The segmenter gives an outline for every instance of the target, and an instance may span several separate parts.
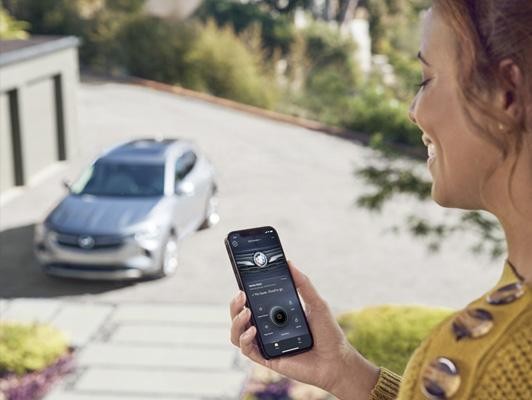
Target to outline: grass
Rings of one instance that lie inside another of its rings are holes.
[[[344,330],[349,341],[361,354],[379,366],[383,366],[397,373],[402,374],[411,355],[435,325],[451,314],[452,310],[444,308],[433,308],[422,306],[383,305],[365,308],[361,310],[345,313],[338,317],[338,321]]]

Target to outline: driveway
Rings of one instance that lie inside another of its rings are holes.
[[[398,198],[380,214],[373,215],[355,206],[356,197],[371,189],[352,174],[354,170],[367,164],[375,155],[372,150],[353,142],[196,100],[137,86],[110,82],[91,81],[82,83],[79,90],[79,132],[81,139],[80,153],[69,162],[58,164],[47,171],[27,188],[3,198],[0,210],[0,298],[36,297],[105,302],[115,304],[132,302],[226,305],[237,288],[223,244],[224,235],[230,230],[261,225],[271,225],[277,228],[288,257],[310,276],[321,293],[337,311],[381,303],[420,303],[453,307],[461,307],[488,288],[497,280],[503,262],[473,256],[467,251],[472,239],[465,235],[451,239],[439,254],[431,255],[422,243],[406,235],[398,236],[384,231],[392,225],[401,222],[406,214],[413,211],[433,219],[445,217],[447,213],[435,204],[423,204],[407,198]],[[121,141],[146,136],[182,137],[196,141],[212,161],[218,172],[221,222],[214,228],[196,233],[182,243],[179,270],[172,278],[131,284],[79,282],[49,278],[40,273],[31,256],[31,238],[33,226],[64,195],[61,179],[74,179],[93,157],[107,147]]]

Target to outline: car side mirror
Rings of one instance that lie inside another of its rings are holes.
[[[67,180],[63,180],[62,183],[65,188],[70,192],[72,191],[72,187],[70,182]]]
[[[175,194],[176,194],[180,196],[192,196],[195,194],[195,190],[194,186],[191,182],[183,181],[181,182],[176,182],[175,190]]]

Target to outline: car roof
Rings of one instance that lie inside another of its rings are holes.
[[[99,157],[99,160],[120,161],[126,162],[164,164],[169,155],[179,153],[185,149],[190,148],[191,144],[186,141],[178,139],[162,139],[145,138],[138,139],[121,144],[112,148]]]

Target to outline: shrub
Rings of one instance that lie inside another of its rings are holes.
[[[341,34],[338,28],[322,22],[314,22],[302,31],[306,42],[306,54],[311,62],[311,72],[314,70],[333,66],[343,73],[345,79],[348,84],[353,85],[358,73],[354,59],[354,54],[357,47],[355,42],[348,36]]]
[[[29,36],[26,31],[29,27],[28,23],[24,21],[19,21],[13,18],[9,13],[0,3],[0,40],[17,39],[25,39]]]
[[[116,39],[120,44],[120,62],[128,73],[138,77],[171,83],[181,83],[187,80],[188,66],[186,62],[186,56],[197,36],[197,31],[192,24],[166,20],[139,14],[125,23]]]
[[[344,113],[344,118],[342,125],[352,130],[372,134],[382,133],[384,141],[411,146],[422,146],[420,130],[408,119],[408,105],[395,99],[383,89],[377,86],[368,86],[351,99],[347,108]]]
[[[67,351],[67,342],[65,336],[59,331],[49,326],[36,324],[30,325],[2,322],[0,325],[0,374],[4,373],[11,372],[21,375],[27,372],[40,370],[46,367],[55,361]]]
[[[186,55],[186,61],[189,68],[189,74],[183,85],[196,90],[208,91],[214,95],[231,99],[260,107],[271,108],[275,102],[276,93],[274,86],[260,68],[261,61],[260,56],[249,51],[243,43],[235,34],[230,27],[219,28],[212,22],[208,22],[200,31],[197,38]]]
[[[254,24],[259,24],[261,31],[261,36],[262,42],[267,50],[269,55],[272,55],[275,49],[280,49],[283,54],[288,54],[291,43],[294,39],[295,30],[289,16],[282,13],[272,12],[265,8],[256,2],[237,2],[230,0],[205,0],[195,14],[199,19],[205,22],[213,18],[219,26],[230,25],[234,30],[238,34],[247,29]]]
[[[297,34],[291,49],[292,54],[289,60],[289,67],[288,72],[292,81],[292,94],[289,98],[304,110],[296,114],[319,120],[328,124],[341,125],[345,117],[345,112],[351,97],[362,80],[361,73],[354,58],[356,43],[349,37],[342,34],[339,29],[322,22],[314,22]],[[288,109],[285,104],[281,104],[279,109],[284,110]]]
[[[378,365],[383,366],[396,372],[402,374],[409,359],[414,351],[435,325],[451,314],[452,310],[441,308],[432,308],[420,306],[401,306],[385,305],[365,308],[359,311],[346,313],[338,317],[338,321],[344,330],[349,341],[362,355]]]

